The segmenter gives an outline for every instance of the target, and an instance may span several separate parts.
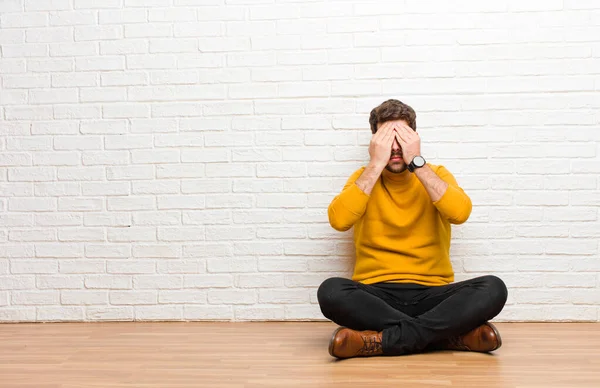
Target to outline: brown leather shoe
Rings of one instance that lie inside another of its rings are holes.
[[[487,322],[461,336],[450,338],[442,343],[442,348],[446,350],[459,350],[479,352],[490,352],[499,348],[503,344],[500,335],[497,329],[493,324]]]
[[[329,346],[329,352],[331,356],[338,358],[364,357],[382,355],[382,332],[370,331],[357,331],[342,327],[334,330]]]

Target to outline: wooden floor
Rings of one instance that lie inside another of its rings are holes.
[[[0,325],[0,387],[63,388],[88,387],[216,387],[457,387],[600,387],[600,324],[497,324],[503,339],[503,347],[491,355],[463,352],[441,352],[408,356],[364,358],[336,361],[327,354],[327,345],[334,325],[329,323],[128,323],[9,324]]]

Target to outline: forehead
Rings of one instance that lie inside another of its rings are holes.
[[[378,122],[377,125],[377,129],[378,129],[385,123],[390,122],[399,124],[403,124],[409,126],[408,122],[402,119],[397,119],[399,120],[390,120],[383,122]]]

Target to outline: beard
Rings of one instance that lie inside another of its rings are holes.
[[[385,168],[389,171],[393,173],[398,173],[402,172],[408,167],[402,158],[402,153],[393,153],[390,157],[389,161]],[[391,158],[393,158],[394,157],[400,157],[400,160],[396,161],[392,161]]]

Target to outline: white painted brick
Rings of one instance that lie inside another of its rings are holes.
[[[206,227],[206,240],[208,241],[241,240],[250,240],[254,238],[256,233],[253,227],[245,226],[216,226],[210,225]]]
[[[155,262],[148,260],[111,260],[107,262],[107,273],[114,274],[148,274],[155,273],[156,266]],[[135,288],[135,282],[134,285]]]
[[[41,212],[46,211],[57,211],[57,203],[56,199],[52,198],[28,198],[24,197],[22,198],[9,198],[7,210],[17,212],[28,212],[37,211]]]
[[[147,305],[156,304],[158,300],[157,293],[156,291],[137,291],[111,291],[109,296],[110,304],[115,305]]]
[[[256,272],[257,268],[256,259],[252,258],[237,257],[235,258],[221,258],[209,259],[207,262],[208,272],[213,273],[234,273],[245,272],[249,273]]]
[[[40,60],[34,59],[27,61],[27,70],[32,72],[36,72],[43,73],[50,72],[73,71],[74,67],[73,60],[69,58],[70,59],[46,59]]]
[[[84,215],[84,225],[89,226],[127,226],[131,225],[131,215],[126,213],[116,213],[95,213],[89,213]]]
[[[82,276],[76,275],[38,275],[36,278],[36,285],[38,289],[82,289],[84,286],[84,280]]]
[[[52,28],[29,28],[26,32],[26,42],[31,43],[38,43],[61,42],[69,42],[73,41],[73,33],[70,27],[54,27]]]
[[[75,41],[93,41],[112,40],[119,39],[123,38],[123,30],[121,26],[79,26],[74,28],[74,35]]]
[[[35,288],[35,276],[0,276],[0,290],[24,290],[31,289]]]
[[[27,76],[19,75],[3,76],[3,86],[6,88],[37,88],[50,87],[50,75],[33,75]]]
[[[108,292],[104,291],[94,291],[90,290],[82,291],[66,291],[62,290],[60,298],[61,304],[66,305],[103,305],[107,304],[108,300]]]
[[[53,110],[51,106],[37,106],[35,107],[7,107],[4,109],[6,118],[8,120],[48,120],[53,118]]]
[[[44,57],[48,55],[48,46],[44,44],[3,44],[3,57],[8,58],[17,57],[15,58],[32,57]]]
[[[35,256],[42,258],[75,258],[83,256],[83,246],[79,244],[71,243],[40,243],[35,245]]]
[[[96,21],[96,13],[92,11],[58,11],[54,12],[49,12],[49,24],[52,26],[66,26],[85,25],[94,24]]]
[[[26,308],[21,307],[15,308],[10,308],[0,308],[0,321],[5,322],[30,322],[35,321],[36,317],[36,311],[34,307]]]
[[[93,321],[132,321],[134,318],[134,312],[132,307],[91,307],[86,309],[86,320]]]
[[[158,273],[179,274],[198,274],[206,272],[205,268],[206,264],[204,260],[169,260],[167,261],[163,260],[158,262]]]
[[[31,154],[25,153],[14,152],[12,153],[6,153],[0,154],[0,164],[4,166],[27,166],[32,164]]]
[[[285,316],[286,320],[326,320],[323,316],[318,304],[302,305],[295,305],[291,304],[285,306]]]
[[[228,321],[233,319],[233,312],[231,306],[216,306],[213,305],[209,306],[184,306],[184,318],[187,320],[207,320]]]
[[[267,321],[272,320],[279,321],[284,320],[284,306],[278,305],[258,305],[254,306],[235,306],[235,316],[236,320],[249,321]]]
[[[174,164],[172,165],[160,165],[156,167],[156,174],[158,178],[187,178],[204,177],[204,166],[201,164],[192,165],[194,164]]]
[[[158,240],[163,241],[185,241],[204,240],[204,227],[199,227],[196,228],[192,227],[184,227],[180,228],[172,227],[159,227],[158,230]]]
[[[137,212],[133,217],[134,224],[139,225],[178,225],[181,221],[181,216],[179,212],[175,211],[161,211],[157,212]]]
[[[137,194],[175,194],[179,193],[180,182],[176,181],[171,181],[162,179],[164,180],[151,181],[143,182],[145,181],[132,182],[132,193]]]
[[[3,28],[16,28],[39,27],[48,26],[48,13],[44,12],[28,12],[26,13],[7,13],[0,16],[0,22]]]
[[[147,306],[135,307],[135,319],[145,321],[147,320],[152,321],[177,320],[183,320],[183,306],[178,306],[160,305],[158,306]]]
[[[84,228],[67,228],[59,229],[58,234],[58,239],[61,241],[78,241],[85,242],[104,241],[105,237],[104,228],[99,228],[88,227]]]
[[[56,241],[56,231],[49,229],[26,229],[28,230],[11,229],[8,233],[8,239],[11,241]]]
[[[278,275],[268,274],[243,274],[241,275],[236,275],[236,287],[245,288],[270,288],[283,287],[284,281],[283,275],[277,274]]]
[[[182,288],[183,284],[183,277],[180,275],[168,275],[162,274],[160,275],[138,275],[134,276],[133,280],[135,289],[178,289]],[[164,303],[169,303],[167,302],[161,302]]]
[[[100,167],[58,167],[58,180],[75,181],[79,180],[84,181],[103,180],[105,176],[104,169]]]
[[[233,280],[231,275],[220,275],[209,274],[205,275],[188,275],[184,276],[184,287],[187,288],[228,288],[233,286]]]
[[[53,43],[49,45],[50,57],[69,57],[92,56],[98,53],[96,46],[87,42],[80,43]],[[96,77],[94,74],[64,74],[59,73],[55,74],[52,74],[53,82],[55,77],[65,81],[63,82],[68,82],[71,77],[75,77],[74,82],[78,80],[93,78],[95,81]],[[88,83],[84,83],[83,85],[69,85],[72,86],[92,86]],[[64,87],[68,85],[60,85]],[[80,83],[85,81],[79,81]],[[95,86],[95,83],[91,84]]]
[[[156,240],[156,232],[154,228],[142,227],[127,227],[129,228],[124,228],[108,229],[108,241],[113,242],[154,241]]]
[[[154,245],[150,245],[146,244],[144,245],[138,245],[134,246],[133,255],[134,257],[153,258],[177,258],[181,256],[181,250],[179,246],[174,244]]]
[[[149,6],[157,7],[161,7],[170,6],[172,2],[171,0],[124,0],[125,6],[126,7],[151,7]]]
[[[106,0],[101,3],[97,3],[97,1],[93,0],[74,0],[74,9],[85,9],[108,8],[120,8],[122,5],[122,0]]]
[[[99,20],[99,24],[117,24],[115,25],[130,23],[142,23],[147,21],[147,11],[143,9],[123,9],[119,10],[101,10],[98,12]]]
[[[58,207],[60,211],[98,211],[102,210],[103,200],[96,198],[59,198]]]
[[[245,305],[254,304],[257,302],[257,292],[254,290],[245,290],[242,292],[236,289],[229,289],[225,290],[208,290],[208,304],[231,304],[235,305],[240,304],[247,304]]]
[[[150,9],[148,13],[148,17],[151,22],[157,21],[161,22],[176,21],[196,21],[196,9],[192,8],[176,8],[174,9]]]
[[[319,242],[309,241],[307,242],[286,242],[284,245],[284,251],[286,255],[315,255],[334,254],[335,250],[335,245],[324,242]]]
[[[43,213],[39,214],[35,214],[35,225],[52,226],[70,226],[81,225],[83,219],[82,215],[78,214],[60,213],[50,213],[46,214]]]
[[[176,67],[176,59],[177,57],[171,54],[162,54],[140,55],[134,54],[136,55],[127,55],[127,69],[170,69]]]
[[[21,44],[25,42],[25,30],[10,29],[12,30],[4,29],[6,30],[0,31],[0,44]]]
[[[137,164],[149,164],[172,163],[177,163],[180,159],[179,150],[132,150],[131,153],[132,163]]]
[[[199,245],[184,245],[183,250],[183,255],[186,257],[190,257],[194,258],[201,257],[228,256],[232,256],[232,251],[231,247],[225,243],[203,243]]]
[[[105,262],[101,260],[61,260],[59,263],[59,272],[66,274],[88,274],[103,273],[105,270]]]
[[[58,291],[12,291],[11,305],[49,305],[58,304],[59,300],[59,295]]]
[[[132,276],[116,275],[90,275],[85,277],[85,287],[93,289],[132,289]]]
[[[58,119],[74,119],[99,118],[102,116],[101,107],[97,105],[88,105],[80,104],[78,105],[58,105],[54,106],[54,117]]]
[[[36,320],[43,322],[47,321],[50,322],[57,322],[74,321],[72,322],[82,321],[84,316],[84,311],[82,307],[62,307],[41,307],[37,308]]]
[[[159,303],[168,303],[177,304],[181,303],[186,304],[205,304],[207,300],[207,293],[202,290],[174,290],[172,291],[168,290],[166,291],[159,291]]]
[[[174,26],[174,37],[204,37],[209,36],[214,37],[223,35],[224,28],[221,22],[204,22],[176,23]],[[200,50],[203,51],[211,51],[209,50]],[[226,43],[226,40],[222,41]],[[219,38],[224,39],[226,38]]]
[[[0,99],[3,101],[4,105],[19,105],[26,104],[27,100],[27,90],[5,90],[0,92]]]
[[[233,188],[233,192],[260,193],[272,193],[283,192],[282,181],[277,179],[262,179],[258,180],[254,179],[239,179],[239,178],[234,181]]]
[[[200,210],[198,211],[184,211],[182,217],[182,221],[184,225],[189,225],[187,224],[196,225],[224,224],[229,224],[231,221],[231,210]]]
[[[195,103],[176,103],[172,104],[168,104],[152,105],[152,117],[169,117],[192,116],[202,116],[202,105]]]
[[[10,214],[0,216],[0,221],[3,225],[8,226],[33,226],[33,215],[21,214],[16,214],[14,215]],[[0,264],[0,273],[2,273],[2,264]]]
[[[38,136],[34,137],[12,137],[8,139],[6,145],[6,149],[11,150],[21,150],[40,151],[47,150],[51,149],[51,138],[46,136]]]
[[[219,320],[322,319],[315,292],[323,277],[350,276],[352,261],[328,258],[352,256],[352,233],[337,233],[327,225],[326,206],[351,173],[368,161],[368,112],[388,97],[400,98],[416,109],[424,150],[432,163],[447,166],[476,204],[468,224],[456,229],[451,250],[457,280],[498,271],[516,293],[499,319],[599,319],[593,292],[600,284],[596,256],[598,252],[598,150],[596,75],[589,72],[599,64],[595,36],[598,20],[593,2],[459,3],[410,1],[388,5],[384,13],[367,4],[269,2],[229,1],[226,8],[215,0],[109,0],[99,3],[88,0],[8,1],[0,2],[2,99],[5,123],[0,124],[0,182],[0,224],[8,226],[0,231],[0,274],[53,271],[45,275],[18,275],[24,283],[9,283],[23,292],[53,293],[64,288],[91,292],[58,293],[79,297],[56,301],[40,314],[48,319],[128,320],[145,319],[198,319]],[[110,289],[133,289],[133,275],[145,280],[154,300],[146,307],[85,307]],[[34,307],[6,308],[12,294],[0,292],[0,320],[38,320]],[[253,301],[230,299],[242,291],[252,291]],[[76,310],[61,311],[58,303],[71,303]],[[161,284],[178,288],[160,294]],[[440,31],[422,29],[434,24]],[[216,287],[226,292],[210,295]]]

